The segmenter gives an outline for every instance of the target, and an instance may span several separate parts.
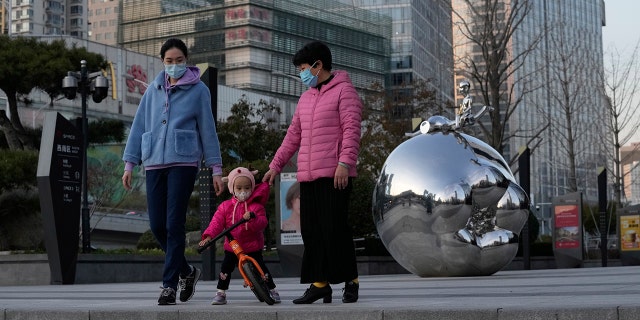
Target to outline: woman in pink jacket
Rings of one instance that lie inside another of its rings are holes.
[[[269,196],[269,186],[265,183],[255,184],[255,179],[252,172],[242,166],[232,170],[228,176],[228,188],[234,197],[221,203],[218,207],[209,225],[202,235],[202,240],[198,245],[203,246],[211,239],[215,237],[221,232],[243,218],[250,219],[250,212],[256,214],[254,218],[232,230],[232,235],[248,255],[256,260],[267,276],[270,293],[276,304],[280,302],[279,293],[275,290],[276,286],[263,259],[262,252],[264,245],[264,230],[268,224],[265,207]],[[218,305],[226,304],[226,291],[229,287],[231,275],[238,263],[238,259],[230,245],[228,240],[225,236],[224,247],[224,257],[221,267],[216,295],[211,304]]]
[[[306,45],[293,56],[293,63],[300,71],[300,79],[310,88],[301,95],[290,126],[263,179],[272,185],[275,178],[297,151],[297,179],[300,183],[301,233],[304,245],[300,283],[312,283],[301,297],[292,301],[296,304],[310,304],[321,298],[326,303],[331,302],[332,290],[330,284],[345,283],[342,299],[343,303],[352,303],[358,300],[359,283],[351,228],[348,223],[348,211],[349,199],[352,189],[352,180],[356,175],[356,166],[360,144],[362,103],[346,71],[332,71],[332,58],[330,49],[323,43],[316,41]]]

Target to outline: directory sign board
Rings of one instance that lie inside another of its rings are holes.
[[[60,114],[56,112],[48,112],[45,117],[40,148],[37,175],[40,202],[44,225],[45,245],[49,260],[52,284],[73,284],[75,280],[75,275],[79,241],[80,207],[81,203],[81,184],[83,145],[83,138],[80,130]]]

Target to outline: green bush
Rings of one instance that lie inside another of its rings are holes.
[[[40,210],[38,194],[35,190],[14,190],[5,192],[0,195],[0,251],[9,250],[29,250],[40,251],[44,250],[44,232]]]
[[[10,190],[17,189],[28,189],[37,185],[36,177],[37,173],[38,153],[35,151],[13,150],[3,150],[0,153],[0,193]]]
[[[161,249],[160,245],[159,244],[155,238],[151,230],[148,230],[142,234],[138,241],[136,248],[139,250],[160,249]]]
[[[200,219],[198,215],[199,214],[188,214],[187,213],[185,226],[186,232],[196,231],[200,231],[201,228],[200,223]]]
[[[0,155],[0,250],[30,250],[39,251],[44,249],[42,219],[40,213],[40,207],[36,179],[38,156],[37,151],[9,150],[1,150]]]
[[[353,180],[353,189],[350,197],[349,210],[349,223],[353,230],[353,238],[366,237],[370,237],[378,234],[373,220],[372,209],[372,196],[375,185],[375,181],[372,180],[365,177],[359,177]]]

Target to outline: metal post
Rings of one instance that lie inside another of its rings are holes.
[[[606,170],[604,167],[600,167],[598,171],[598,175],[597,179],[598,183],[598,194],[599,212],[600,216],[599,220],[601,240],[600,242],[601,258],[602,267],[607,267],[608,257],[608,233],[606,220],[607,208],[607,185],[606,187],[607,179]]]
[[[81,91],[82,109],[82,132],[83,136],[82,169],[82,179],[81,183],[82,203],[81,213],[82,227],[82,253],[90,253],[90,217],[88,205],[88,197],[87,178],[88,166],[87,159],[88,137],[87,105],[88,78],[87,65],[86,60],[81,60],[81,77],[79,87]]]
[[[530,193],[530,150],[527,145],[521,148],[520,153],[518,160],[519,164],[519,171],[520,185],[528,196]],[[531,270],[530,255],[530,249],[529,222],[528,224],[530,214],[532,212],[528,211],[527,219],[524,225],[521,233],[522,249],[523,266],[524,270]]]
[[[198,190],[200,195],[200,214],[201,230],[204,231],[208,226],[212,218],[217,206],[216,196],[212,182],[212,172],[210,168],[206,168],[203,164],[199,174],[199,186]],[[217,100],[218,96],[217,87],[217,69],[213,67],[208,67],[201,73],[201,80],[210,89],[211,105],[211,109],[216,127],[218,118],[217,109]],[[210,249],[202,254],[202,280],[216,280],[216,275],[215,267],[216,261],[216,248],[214,244]]]

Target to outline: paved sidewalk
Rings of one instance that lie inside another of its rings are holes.
[[[271,306],[258,302],[249,289],[242,287],[241,279],[233,279],[227,295],[228,305],[212,306],[210,302],[215,292],[216,281],[199,281],[193,300],[173,306],[156,306],[160,283],[141,283],[39,286],[0,286],[0,320],[31,319],[97,320],[102,319],[178,319],[184,320],[247,319],[273,320],[292,319],[357,319],[370,320],[415,319],[498,320],[523,319],[640,320],[640,267],[623,267],[533,270],[527,271],[503,271],[487,277],[420,278],[411,274],[366,276],[361,277],[360,301],[351,305],[341,303],[342,284],[333,286],[333,304],[323,304],[321,300],[311,305],[294,305],[291,300],[301,295],[308,286],[300,284],[297,278],[275,278],[283,303]]]

